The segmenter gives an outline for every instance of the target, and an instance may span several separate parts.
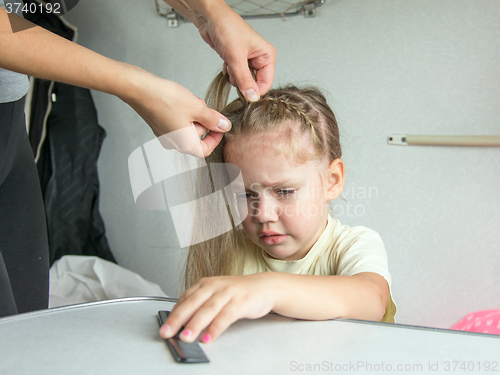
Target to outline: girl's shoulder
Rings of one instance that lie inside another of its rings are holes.
[[[337,248],[349,249],[353,246],[374,247],[380,247],[385,248],[381,236],[375,230],[362,226],[350,226],[341,224],[339,220],[331,217],[329,217],[329,224],[330,230],[328,234],[328,239],[331,245],[333,245]]]

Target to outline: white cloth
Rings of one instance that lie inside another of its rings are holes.
[[[68,255],[56,261],[50,269],[49,308],[74,304],[119,298],[145,296],[156,296],[167,297],[158,285],[144,279],[139,275],[116,264],[97,257]]]

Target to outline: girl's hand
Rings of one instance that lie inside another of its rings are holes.
[[[184,342],[193,342],[200,334],[206,328],[202,338],[202,342],[212,342],[235,321],[242,318],[256,319],[265,315],[273,309],[275,299],[273,288],[269,285],[270,273],[260,273],[242,276],[224,276],[204,278],[184,292],[173,309],[167,320],[160,330],[160,335],[165,338],[173,337],[183,325],[184,329],[178,337]]]

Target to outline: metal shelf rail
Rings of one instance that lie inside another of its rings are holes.
[[[496,146],[500,146],[500,136],[496,135],[479,136],[475,135],[465,135],[457,136],[447,135],[449,136],[441,135],[388,135],[388,143],[392,145],[408,146],[415,145],[438,146],[485,146],[489,147]]]

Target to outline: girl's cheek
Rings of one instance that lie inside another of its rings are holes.
[[[242,223],[243,228],[247,235],[251,238],[252,238],[253,231],[252,230],[252,221],[250,216],[248,216]]]
[[[290,201],[285,205],[283,205],[282,210],[282,216],[287,220],[292,222],[298,220],[302,220],[307,214],[307,206],[303,204],[300,200],[293,200],[295,201]]]
[[[302,222],[307,222],[311,220],[315,220],[318,216],[322,216],[324,212],[324,209],[320,203],[316,201],[310,201],[298,203],[294,206],[293,217],[296,220]]]

